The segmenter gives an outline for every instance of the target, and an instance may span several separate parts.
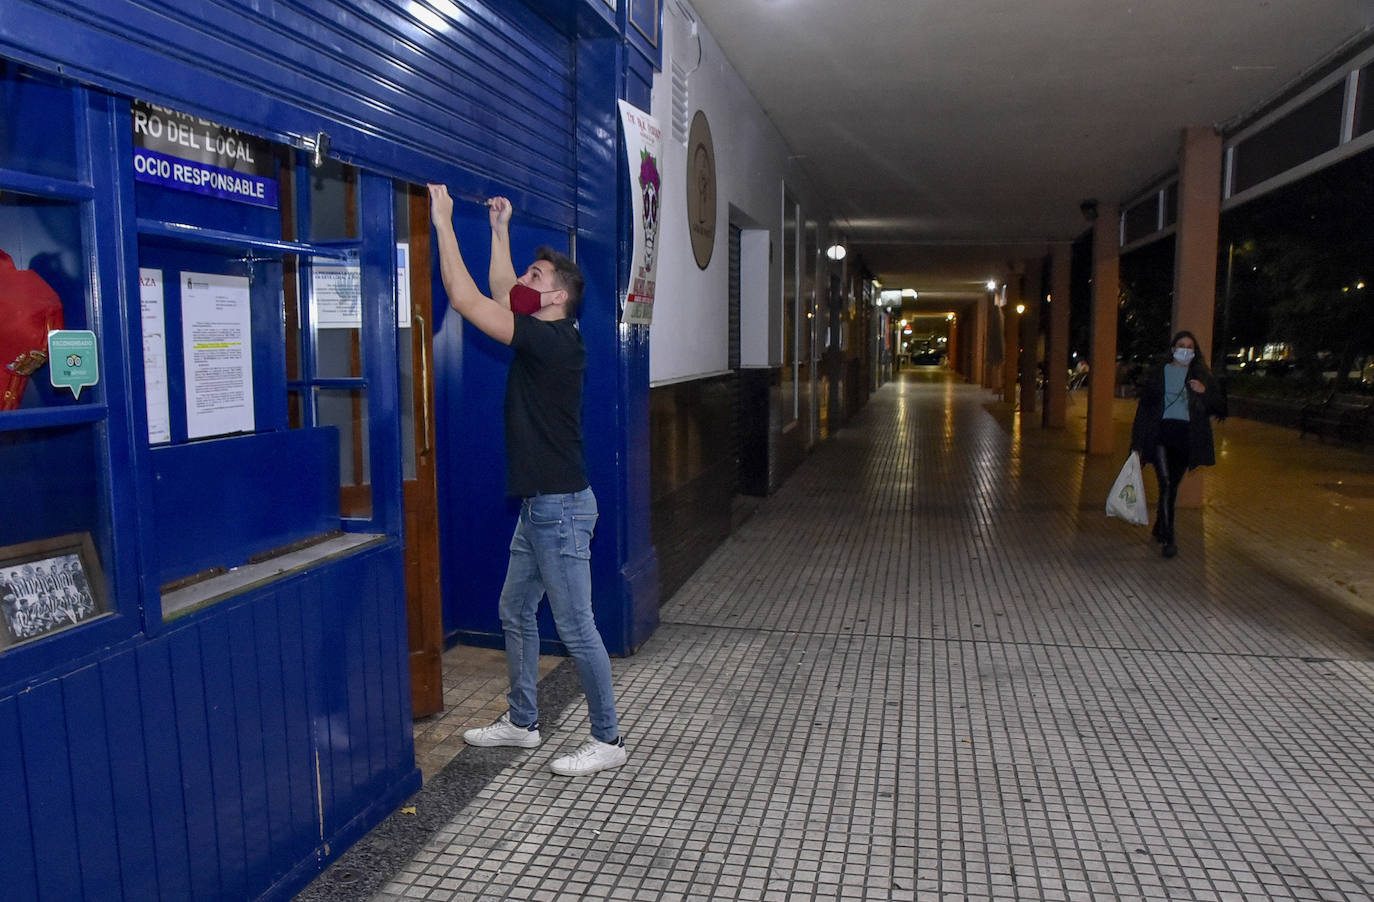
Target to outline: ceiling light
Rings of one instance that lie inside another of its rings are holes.
[[[836,243],[829,247],[826,252],[827,257],[833,261],[839,261],[844,259],[847,252],[845,247],[841,244]]]
[[[1018,315],[1024,314],[1026,308],[1024,304],[1017,304],[1015,310]]]
[[[988,291],[995,291],[998,286],[997,282],[993,279],[989,279],[986,283],[986,287]]]

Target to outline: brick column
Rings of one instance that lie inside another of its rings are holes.
[[[1199,349],[1213,367],[1225,365],[1212,359],[1213,335],[1216,301],[1216,276],[1222,166],[1222,140],[1211,126],[1196,126],[1183,129],[1179,155],[1179,201],[1174,282],[1173,331],[1187,329],[1196,336]],[[1201,506],[1204,470],[1196,469],[1181,484],[1178,505],[1184,507]]]
[[[976,306],[975,313],[974,332],[971,349],[971,381],[985,388],[990,388],[988,357],[989,320],[992,307],[989,295],[985,293]]]
[[[1119,293],[1119,210],[1116,203],[1099,205],[1093,236],[1093,275],[1091,345],[1089,360],[1090,370],[1087,427],[1087,453],[1092,454],[1111,454],[1113,450],[1113,433],[1112,410],[1115,387]]]
[[[1001,372],[1001,393],[1003,401],[1007,403],[1015,403],[1018,385],[1017,372],[1019,360],[1019,351],[1021,318],[1016,311],[1017,304],[1022,303],[1021,277],[1013,275],[1009,278],[1006,304],[1001,308],[1003,349]]]

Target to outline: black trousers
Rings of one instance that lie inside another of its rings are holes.
[[[1189,434],[1187,421],[1166,419],[1161,422],[1160,439],[1156,446],[1154,458],[1151,462],[1155,469],[1159,484],[1159,494],[1156,523],[1153,529],[1154,535],[1166,544],[1174,542],[1176,501],[1180,484],[1188,469],[1189,457]]]

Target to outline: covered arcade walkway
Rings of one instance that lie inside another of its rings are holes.
[[[1207,473],[1204,509],[1180,511],[1180,557],[1164,561],[1144,529],[1105,519],[1101,502],[1121,460],[1082,454],[1085,401],[1071,403],[1066,431],[1027,426],[988,393],[939,374],[907,374],[877,392],[864,410],[799,469],[663,608],[663,624],[639,654],[613,663],[631,761],[622,769],[575,781],[551,775],[547,762],[587,732],[585,707],[566,664],[545,679],[547,743],[535,752],[465,749],[399,812],[318,880],[302,898],[402,900],[970,899],[1083,900],[1367,900],[1374,896],[1374,642],[1374,456],[1321,445],[1281,429],[1232,418],[1218,429],[1219,466]],[[1131,402],[1117,402],[1117,446],[1124,453]]]

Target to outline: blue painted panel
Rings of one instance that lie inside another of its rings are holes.
[[[174,708],[174,723],[182,767],[182,789],[187,842],[189,853],[192,896],[196,898],[218,898],[221,893],[221,857],[211,760],[210,732],[206,712],[207,702],[202,667],[202,653],[197,629],[184,629],[168,634],[171,668],[170,677]]]
[[[171,641],[164,640],[142,646],[136,652],[139,706],[142,720],[143,747],[147,758],[149,799],[156,827],[152,840],[158,875],[159,899],[169,902],[191,898],[192,892],[187,812],[182,790],[183,783],[177,718],[173,695],[174,686],[170,652]],[[176,634],[183,641],[187,631],[182,629]]]
[[[393,5],[275,3],[270,6],[88,0],[61,3],[38,0],[12,0],[0,28],[0,53],[55,66],[100,85],[199,114],[230,126],[277,138],[328,131],[339,158],[416,179],[442,162],[477,174],[482,185],[519,187],[542,218],[569,226],[573,221],[573,157],[570,137],[548,143],[526,141],[527,128],[571,136],[572,104],[565,86],[571,52],[565,38],[519,4],[460,2],[447,7],[405,8]]]
[[[114,769],[113,792],[115,831],[119,844],[119,859],[124,897],[133,900],[158,899],[158,885],[155,846],[155,837],[146,749],[143,740],[143,721],[139,703],[139,686],[135,654],[124,654],[104,661],[99,666],[105,722],[107,726],[108,750],[97,750],[103,755],[106,751]],[[157,780],[168,779],[168,774],[158,773]]]
[[[6,839],[0,843],[0,873],[4,874],[5,887],[19,899],[38,898],[38,885],[31,832],[30,813],[32,809],[25,781],[18,708],[16,701],[12,698],[0,701],[0,796],[8,801],[0,807],[0,835]]]
[[[313,582],[302,590],[302,636],[306,652],[307,697],[310,701],[318,753],[320,818],[322,823],[322,840],[343,825],[338,813],[345,810],[351,783],[351,743],[349,731],[345,680],[346,666],[343,661],[343,633],[333,606],[333,598],[320,583]]]
[[[0,109],[5,110],[5,116],[0,117],[0,168],[22,171],[30,174],[74,181],[78,179],[75,134],[76,117],[71,94],[67,87],[46,74],[0,58]],[[39,122],[45,125],[41,128],[28,127]]]
[[[150,452],[155,475],[153,506],[159,561],[159,584],[219,565],[238,566],[255,554],[339,528],[338,433],[333,426],[238,436],[156,448]]]
[[[385,729],[387,725],[385,705],[382,695],[382,651],[380,644],[382,605],[359,605],[353,623],[358,632],[359,655],[358,662],[363,691],[363,721],[361,725],[366,735],[367,763],[366,784],[370,787],[378,777],[384,774],[387,766]],[[359,573],[356,585],[364,589],[368,597],[380,599],[390,594],[383,591],[380,573],[369,569]]]
[[[281,214],[279,210],[251,205],[212,197],[207,197],[142,182],[133,182],[136,215],[141,218],[237,233],[272,240],[280,240],[282,236]],[[133,180],[131,167],[127,179]]]
[[[220,612],[219,618],[199,624],[200,658],[204,689],[210,772],[221,874],[221,893],[228,899],[245,898],[246,856],[246,829],[243,790],[239,767],[243,752],[239,747],[236,726],[238,715],[233,683],[228,631],[225,627],[228,616],[227,612]]]
[[[272,834],[270,822],[271,799],[267,790],[268,780],[264,726],[259,693],[261,679],[277,679],[276,674],[259,666],[253,610],[270,602],[270,597],[252,604],[240,604],[227,611],[218,628],[228,638],[233,710],[233,725],[237,746],[238,781],[241,788],[241,805],[245,860],[245,884],[250,887],[271,883],[272,874]]]
[[[283,771],[289,784],[288,793],[278,797],[281,808],[290,810],[291,842],[289,860],[296,861],[310,852],[319,836],[315,752],[318,747],[313,726],[315,718],[306,678],[308,658],[303,636],[301,591],[281,592],[272,608],[259,608],[260,631],[263,636],[260,646],[266,646],[269,632],[276,630],[280,644],[282,664],[279,672],[282,697],[280,713],[287,753]],[[271,705],[264,700],[264,708],[270,711]]]
[[[21,740],[29,800],[41,800],[38,816],[30,818],[35,859],[43,864],[37,873],[40,898],[79,899],[83,894],[70,763],[67,752],[73,739],[66,732],[61,682],[48,682],[18,696]]]
[[[633,651],[632,624],[657,618],[656,586],[634,576],[654,570],[648,523],[648,327],[620,325],[618,315],[629,248],[628,204],[621,203],[626,175],[622,142],[606,142],[604,135],[619,135],[619,116],[615,102],[623,74],[625,48],[617,40],[582,40],[578,54],[579,118],[579,201],[578,247],[588,291],[581,322],[589,359],[584,410],[584,430],[589,473],[597,492],[602,514],[592,552],[594,612],[609,652],[623,656]],[[647,98],[629,98],[647,107]]]
[[[342,670],[336,685],[344,692],[338,712],[347,734],[347,763],[336,776],[336,784],[339,821],[335,825],[335,829],[342,827],[342,812],[353,810],[355,800],[365,789],[371,775],[370,733],[368,728],[367,695],[368,684],[364,650],[366,626],[364,607],[357,603],[359,597],[350,592],[332,598],[328,616],[336,618],[338,624],[336,665]],[[365,573],[353,571],[350,586],[366,585],[368,581]]]
[[[381,626],[379,637],[382,660],[381,672],[385,718],[386,755],[389,763],[413,761],[413,734],[410,692],[406,595],[403,575],[395,571],[377,571],[381,587],[389,588],[391,597],[396,600],[389,608],[384,606],[379,609]]]
[[[359,184],[362,245],[359,253],[363,298],[364,373],[368,386],[370,484],[374,493],[371,521],[357,525],[364,529],[399,537],[404,519],[402,496],[402,467],[398,423],[403,421],[397,360],[398,335],[396,279],[395,218],[396,194],[391,180],[364,172]]]
[[[76,834],[83,880],[91,896],[106,899],[122,899],[119,858],[121,853],[113,810],[114,802],[111,780],[112,755],[104,718],[103,691],[98,668],[90,665],[63,679],[63,707],[66,720],[66,735],[79,738],[68,745],[75,804]],[[128,840],[135,843],[138,838],[132,835]]]
[[[269,851],[266,862],[268,882],[275,882],[284,872],[283,863],[295,860],[290,763],[292,758],[287,731],[284,685],[287,681],[286,666],[282,656],[279,619],[282,615],[283,593],[271,593],[258,604],[244,606],[244,615],[248,621],[242,640],[236,634],[235,645],[245,644],[256,659],[256,667],[245,673],[236,673],[236,691],[245,706],[256,706],[262,753],[263,774],[257,783],[245,772],[245,796],[259,791],[263,795],[260,834]],[[249,838],[251,847],[254,838],[250,827]],[[241,744],[250,740],[243,738],[241,727]]]

